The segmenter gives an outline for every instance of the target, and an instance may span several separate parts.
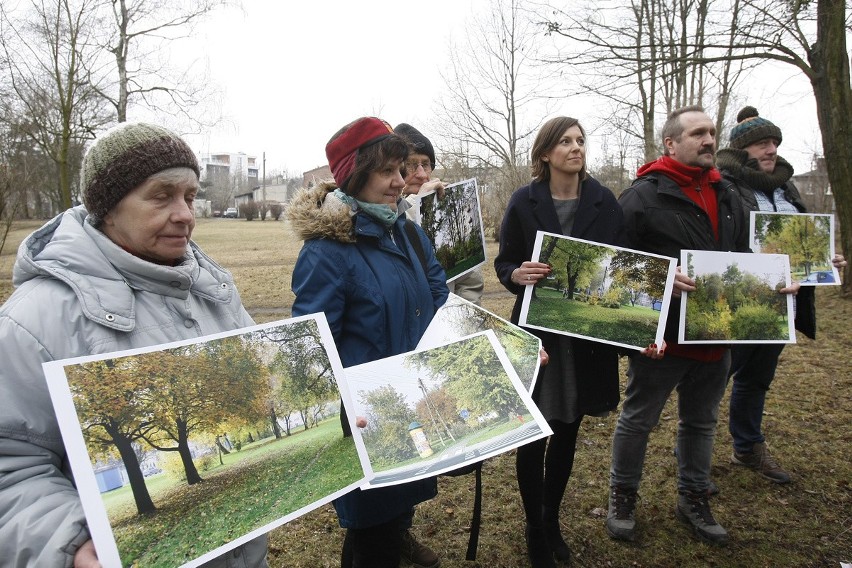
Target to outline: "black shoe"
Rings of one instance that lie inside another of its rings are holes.
[[[525,532],[528,555],[532,568],[557,568],[553,559],[553,555],[544,534],[542,527],[531,527],[528,523]]]
[[[566,564],[570,564],[571,558],[571,549],[565,541],[561,533],[558,521],[554,522],[545,521],[543,524],[543,531],[546,543],[557,560]]]

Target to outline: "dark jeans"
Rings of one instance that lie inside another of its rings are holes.
[[[407,512],[399,517],[383,524],[361,529],[347,529],[341,556],[341,568],[398,568],[401,560],[401,554],[402,536],[406,529],[410,527],[411,519],[411,512]]]
[[[667,355],[663,360],[653,360],[638,354],[630,357],[626,397],[616,427],[613,441],[610,485],[638,489],[642,475],[649,434],[657,424],[664,406],[672,391],[677,390],[679,419],[677,437],[678,491],[707,491],[719,404],[724,393],[731,355],[726,351],[722,360],[714,362],[703,362]]]
[[[737,453],[750,453],[754,444],[765,442],[761,427],[766,395],[774,377],[779,357],[785,344],[748,344],[734,346],[731,351],[732,361],[729,376],[733,378],[733,385],[730,399],[729,414],[729,430],[733,439],[733,446]]]

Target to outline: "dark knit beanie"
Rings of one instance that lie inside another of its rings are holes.
[[[387,121],[374,117],[362,117],[343,127],[326,145],[326,154],[333,177],[338,186],[342,188],[354,170],[359,149],[363,148],[376,143],[391,135],[393,131]]]
[[[170,130],[149,123],[123,123],[100,136],[85,155],[81,175],[82,199],[94,225],[99,225],[107,213],[111,210],[131,191],[143,183],[148,177],[169,168],[184,167],[192,169],[198,177],[200,170],[195,154],[186,142]]]
[[[422,133],[412,126],[405,123],[401,123],[394,128],[394,132],[407,140],[413,146],[413,153],[424,154],[429,158],[433,171],[435,168],[435,153],[432,145],[429,139],[425,137]]]
[[[779,146],[782,141],[782,134],[780,128],[767,119],[760,117],[757,109],[751,106],[746,106],[737,114],[737,125],[732,128],[729,139],[729,144],[732,148],[743,149],[752,144],[766,138],[772,138],[776,139]]]

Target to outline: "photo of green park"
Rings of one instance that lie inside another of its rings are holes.
[[[421,226],[434,244],[436,257],[446,273],[447,281],[450,282],[467,273],[485,262],[485,240],[476,179],[471,179],[446,186],[444,198],[439,199],[435,193],[423,197],[420,204]]]
[[[79,483],[82,502],[99,505],[110,530],[92,534],[101,557],[104,543],[112,541],[122,566],[192,566],[215,557],[253,536],[257,536],[329,501],[332,497],[364,482],[363,463],[352,437],[343,438],[339,417],[341,395],[337,382],[342,370],[324,319],[310,316],[249,328],[241,333],[135,354],[113,356],[64,366],[68,390],[86,455],[70,454],[75,477],[97,483]]]
[[[840,285],[839,273],[831,261],[834,256],[834,216],[829,214],[795,214],[753,211],[750,215],[750,232],[751,248],[754,252],[772,254],[785,254],[789,256],[792,279],[803,286]]]
[[[539,231],[533,253],[533,260],[551,265],[550,276],[525,289],[519,325],[639,350],[654,344],[661,345],[676,263],[676,259]]]
[[[679,343],[795,343],[793,317],[793,300],[790,294],[782,294],[777,291],[790,285],[790,269],[786,254],[761,254],[690,250],[682,252],[682,266],[686,266],[688,276],[695,281],[696,290],[683,294],[680,318]]]
[[[550,434],[550,429],[522,386],[493,331],[488,330],[438,347],[421,350],[346,368],[346,381],[353,394],[355,413],[367,418],[367,425],[361,432],[375,477],[369,482],[371,487],[396,484],[432,476],[494,456]]]

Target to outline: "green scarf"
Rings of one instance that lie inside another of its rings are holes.
[[[777,156],[775,168],[771,174],[764,173],[759,167],[757,160],[749,157],[746,150],[730,148],[723,148],[717,152],[716,163],[718,169],[728,171],[735,177],[744,181],[752,188],[766,193],[773,192],[776,188],[783,187],[786,182],[790,180],[794,172],[793,167],[781,157]]]
[[[367,203],[356,199],[346,194],[338,188],[334,190],[334,195],[341,201],[352,208],[356,211],[362,211],[384,226],[390,228],[394,223],[398,216],[398,212],[386,204]]]

